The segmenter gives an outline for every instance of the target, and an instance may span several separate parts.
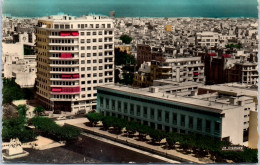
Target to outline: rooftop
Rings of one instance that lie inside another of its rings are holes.
[[[114,90],[116,91],[128,93],[141,96],[142,97],[154,98],[159,100],[173,102],[177,104],[181,104],[185,106],[192,106],[201,107],[200,110],[217,113],[220,113],[226,110],[229,110],[234,109],[240,107],[237,105],[232,105],[228,102],[224,102],[218,101],[217,97],[214,101],[202,99],[198,97],[187,97],[163,93],[159,91],[154,93],[150,92],[150,88],[139,88],[141,89],[135,88],[130,88],[132,87],[117,85],[111,84],[105,86],[97,87],[100,89],[105,89],[109,91]],[[252,99],[250,98],[246,97],[248,98],[246,99]]]

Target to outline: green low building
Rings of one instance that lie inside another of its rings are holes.
[[[223,99],[214,98],[216,99],[214,100],[199,96],[192,96],[186,97],[173,95],[159,92],[159,87],[154,87],[138,89],[126,87],[126,86],[107,85],[97,88],[97,95],[98,100],[97,105],[97,111],[106,116],[113,116],[126,119],[130,121],[135,121],[145,125],[147,125],[155,129],[190,134],[195,134],[208,136],[224,140],[228,140],[236,144],[244,144],[245,140],[243,137],[244,125],[243,121],[244,107],[253,109],[254,104],[252,99],[247,97]]]

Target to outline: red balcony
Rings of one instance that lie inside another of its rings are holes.
[[[57,94],[73,94],[81,92],[80,91],[80,87],[54,87],[56,88],[52,88],[51,91],[52,93]]]
[[[231,58],[231,55],[227,54],[223,54],[222,57],[225,58]]]
[[[70,36],[71,34],[71,32],[60,32],[60,36]]]
[[[61,58],[73,58],[73,55],[70,53],[61,53],[60,59]]]
[[[60,76],[62,77],[60,78],[65,79],[75,79],[79,78],[79,74],[64,74]]]
[[[216,53],[210,53],[207,55],[212,56],[216,56]]]
[[[77,32],[71,32],[71,35],[74,36],[79,36],[79,33]]]
[[[60,32],[60,36],[79,36],[79,33],[77,32]]]
[[[200,74],[198,72],[194,72],[194,75],[197,76]]]

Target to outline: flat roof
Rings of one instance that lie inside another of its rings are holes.
[[[229,83],[225,84],[221,84],[211,85],[207,85],[199,87],[199,88],[203,89],[212,90],[220,92],[229,94],[235,96],[246,96],[257,97],[258,95],[258,89],[254,88],[256,89],[249,88],[247,87],[249,86],[237,83]]]
[[[149,90],[149,88],[136,88],[132,87],[111,84],[107,85],[98,87],[98,89],[105,89],[109,91],[113,90],[117,91],[141,96],[142,97],[148,97],[156,99],[161,100],[172,102],[179,104],[183,104],[187,106],[191,106],[202,107],[206,109],[200,109],[205,111],[217,113],[221,113],[223,111],[240,107],[236,105],[232,105],[225,103],[221,103],[213,101],[208,100],[204,100],[199,98],[190,97],[168,94],[160,92],[152,93]]]

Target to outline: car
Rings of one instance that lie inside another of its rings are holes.
[[[65,120],[67,118],[64,116],[60,116],[56,119],[59,120]]]

